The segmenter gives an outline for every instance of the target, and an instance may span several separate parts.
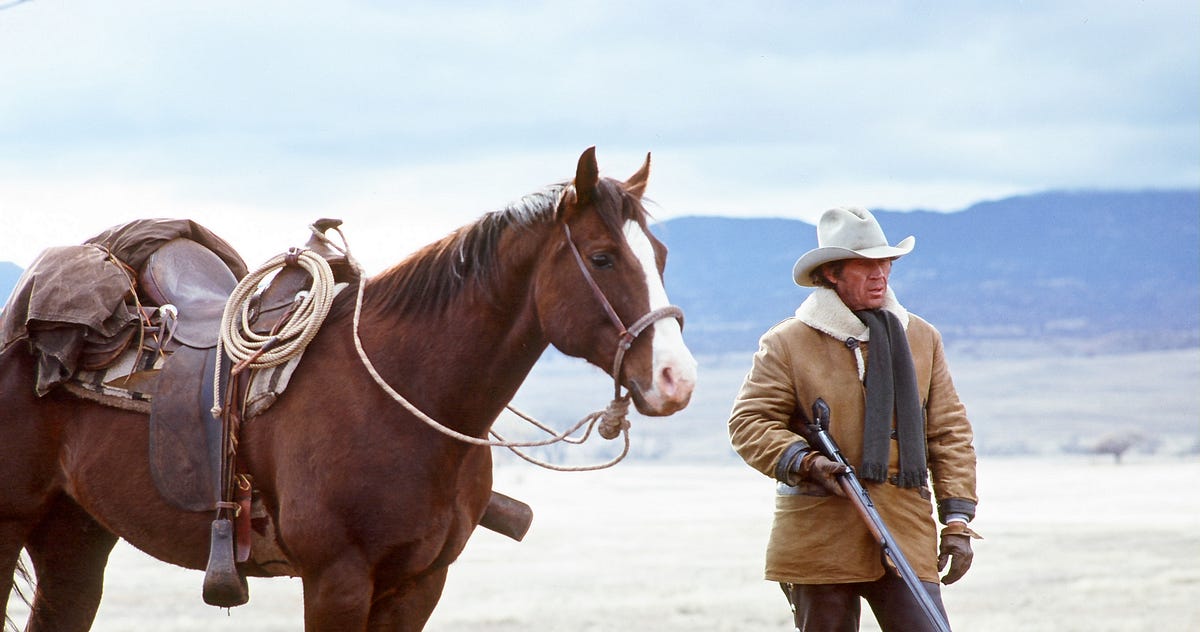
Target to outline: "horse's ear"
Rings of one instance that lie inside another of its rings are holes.
[[[641,199],[648,183],[648,178],[650,170],[651,156],[648,152],[645,161],[641,168],[623,184],[624,189],[636,198]]]
[[[585,205],[590,203],[594,197],[599,180],[598,167],[595,154],[595,147],[591,146],[583,152],[578,162],[574,185],[577,198],[576,200],[579,205]]]

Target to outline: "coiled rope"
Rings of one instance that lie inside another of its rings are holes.
[[[235,364],[234,374],[246,369],[263,369],[280,365],[298,356],[316,335],[331,309],[336,290],[333,272],[325,258],[310,250],[293,250],[273,258],[239,282],[226,305],[221,321],[219,345]],[[255,332],[250,328],[250,299],[264,279],[292,263],[300,266],[314,279],[309,292],[298,295],[299,302],[289,317],[273,332],[266,335]]]
[[[337,290],[332,271],[325,258],[309,250],[293,250],[272,259],[238,283],[223,313],[217,356],[220,363],[222,347],[235,363],[234,371],[275,367],[298,356],[316,334],[328,314]],[[344,233],[337,227],[333,227],[342,243],[336,244],[314,225],[309,228],[317,238],[345,257],[359,279],[352,326],[355,348],[364,367],[378,386],[394,400],[427,425],[444,435],[472,445],[507,448],[527,462],[553,471],[592,471],[614,466],[626,457],[630,449],[628,411],[630,400],[628,395],[616,396],[604,410],[590,413],[564,432],[558,433],[509,404],[507,410],[552,436],[542,440],[528,441],[508,441],[494,430],[488,429],[494,440],[467,435],[448,427],[427,415],[392,387],[378,372],[363,347],[359,330],[366,276],[363,269],[351,254]],[[294,312],[274,335],[262,335],[250,330],[248,323],[250,298],[264,279],[293,260],[303,266],[313,279],[312,287]],[[608,440],[623,435],[622,452],[605,463],[577,466],[565,466],[542,461],[523,452],[518,448],[539,447],[562,442],[578,445],[584,443],[596,427],[600,435]],[[214,401],[220,401],[220,372],[218,367]],[[582,437],[572,437],[581,429],[585,429]]]

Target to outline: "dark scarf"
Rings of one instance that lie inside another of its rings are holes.
[[[901,487],[922,487],[927,476],[923,409],[920,402],[914,365],[903,326],[895,315],[885,309],[854,311],[868,328],[870,345],[866,376],[866,408],[862,462],[859,472],[863,480],[881,482],[887,479],[892,419],[895,414],[899,453],[900,472],[897,484]]]

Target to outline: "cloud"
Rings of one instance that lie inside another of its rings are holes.
[[[356,218],[385,251],[411,238],[430,239],[505,202],[570,175],[580,150],[597,144],[602,168],[624,178],[649,150],[656,158],[650,191],[660,218],[689,213],[813,217],[828,205],[850,202],[891,208],[959,209],[981,199],[1050,188],[1200,187],[1200,48],[1200,7],[1193,2],[883,3],[713,2],[702,11],[682,2],[465,2],[237,2],[173,3],[127,0],[103,3],[28,2],[0,12],[0,210],[35,242],[56,239],[26,217],[61,216],[66,227],[111,225],[144,214],[246,218],[238,224],[306,223],[319,214]]]

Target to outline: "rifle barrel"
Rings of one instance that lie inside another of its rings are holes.
[[[813,417],[809,427],[812,445],[827,458],[844,466],[847,471],[836,476],[840,485],[863,519],[872,535],[880,545],[883,552],[895,572],[900,576],[930,622],[937,632],[951,632],[948,622],[920,581],[873,504],[867,491],[829,433],[829,407],[822,399],[817,399],[813,406]]]

